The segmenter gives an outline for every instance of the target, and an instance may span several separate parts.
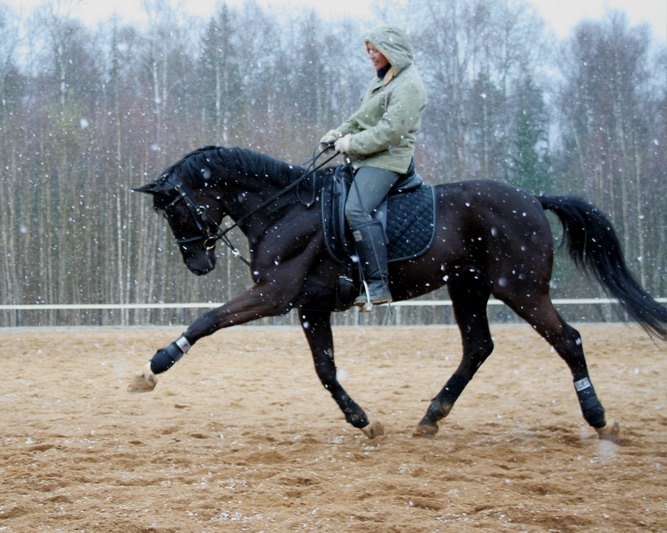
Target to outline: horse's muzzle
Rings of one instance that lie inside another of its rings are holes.
[[[214,255],[213,248],[189,257],[184,257],[184,262],[187,268],[194,274],[199,276],[207,274],[215,268],[216,264],[215,253]]]

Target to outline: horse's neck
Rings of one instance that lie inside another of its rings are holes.
[[[280,195],[280,191],[288,187],[293,178],[291,166],[268,156],[247,150],[240,150],[232,163],[220,173],[223,177],[219,190],[228,214],[247,235],[247,230],[262,228],[274,221],[272,205],[263,205],[269,200]]]
[[[232,178],[242,190],[254,190],[266,195],[271,190],[277,191],[287,186],[294,178],[294,167],[286,163],[264,154],[243,149],[232,149],[228,159],[227,166]]]

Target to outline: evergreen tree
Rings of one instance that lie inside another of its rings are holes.
[[[520,82],[516,93],[515,114],[510,150],[508,181],[520,188],[536,194],[550,192],[552,188],[552,177],[549,153],[548,122],[542,92],[535,84],[531,76],[527,75]]]
[[[243,113],[243,101],[237,51],[237,30],[234,21],[235,13],[224,3],[208,24],[201,40],[201,53],[198,66],[200,80],[198,94],[201,103],[202,123],[210,129],[210,135],[224,144],[229,143],[230,131],[230,124]]]
[[[507,137],[506,124],[507,102],[502,92],[486,73],[481,72],[475,80],[468,101],[468,109],[470,129],[470,144],[472,151],[473,159],[470,163],[470,177],[503,179],[505,175],[504,163],[506,151],[506,143]]]

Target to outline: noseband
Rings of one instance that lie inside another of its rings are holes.
[[[177,197],[164,209],[169,209],[181,201],[185,202],[191,216],[200,234],[196,236],[174,239],[180,245],[186,244],[203,240],[205,249],[208,250],[212,249],[217,241],[225,236],[226,232],[217,231],[220,226],[207,214],[204,206],[197,205],[190,190],[178,177],[174,176],[178,181],[174,187],[177,193]],[[210,229],[215,227],[216,231]]]

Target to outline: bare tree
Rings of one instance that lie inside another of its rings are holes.
[[[647,252],[646,241],[650,225],[647,211],[656,200],[650,196],[656,189],[655,180],[665,181],[665,168],[656,175],[647,174],[648,164],[654,158],[651,140],[652,119],[646,112],[651,106],[648,60],[649,35],[645,26],[630,28],[624,15],[618,12],[608,12],[605,19],[600,22],[586,22],[579,25],[564,54],[563,72],[565,83],[561,92],[559,106],[563,114],[564,160],[566,164],[565,180],[569,189],[582,193],[595,201],[612,216],[642,282],[646,283],[648,273],[644,259]]]

